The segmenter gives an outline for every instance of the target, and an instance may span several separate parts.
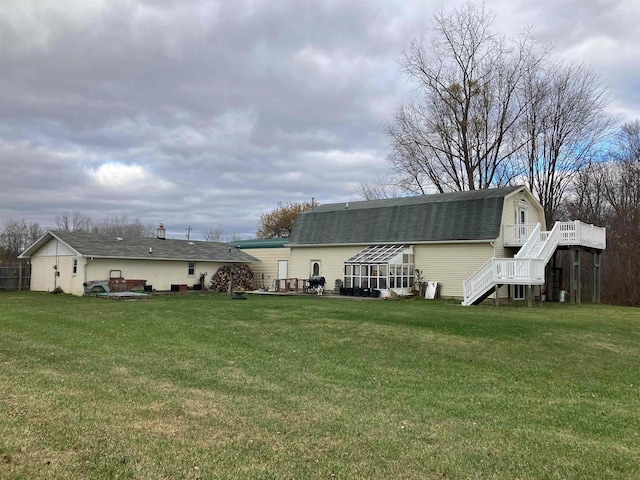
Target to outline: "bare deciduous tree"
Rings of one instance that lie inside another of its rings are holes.
[[[24,219],[19,221],[13,220],[9,220],[4,223],[0,236],[0,245],[2,248],[2,256],[5,258],[0,258],[0,261],[13,262],[17,260],[18,255],[42,236],[45,232],[36,221],[27,223]]]
[[[149,224],[145,225],[137,218],[130,219],[126,216],[120,216],[115,215],[111,216],[106,216],[100,223],[96,223],[92,228],[92,232],[102,234],[123,237],[152,237],[156,235],[156,228],[152,225]]]
[[[77,232],[91,232],[92,221],[90,217],[81,212],[76,210],[77,211],[65,211],[55,217],[55,229],[60,231]]]
[[[209,229],[204,235],[205,241],[210,242],[220,242],[224,233],[222,227],[223,226],[218,225],[217,227]]]
[[[525,147],[517,154],[526,173],[528,186],[540,202],[545,212],[547,226],[553,224],[565,193],[574,176],[593,159],[597,145],[611,130],[613,119],[605,112],[610,95],[594,71],[578,63],[547,62],[543,68],[531,69],[522,92],[529,106],[523,119],[522,130]]]
[[[416,83],[419,96],[417,101],[398,110],[392,123],[386,128],[392,147],[390,162],[395,173],[400,176],[407,191],[423,194],[433,189],[440,192],[470,190],[507,184],[516,174],[509,159],[527,141],[517,132],[531,99],[517,95],[523,80],[532,68],[536,68],[544,54],[536,55],[532,36],[526,33],[510,40],[492,30],[494,15],[481,6],[469,3],[449,14],[441,11],[435,16],[431,42],[427,47],[415,41],[401,59],[403,72]]]
[[[640,238],[637,234],[640,230],[640,120],[623,125],[611,145],[608,162],[592,164],[577,175],[573,183],[573,192],[567,203],[567,209],[572,218],[579,218],[607,228],[607,248],[603,255],[602,276],[603,302],[625,305],[640,305],[640,292],[637,288],[637,273],[640,268]]]
[[[390,176],[383,176],[374,179],[371,181],[364,181],[359,184],[358,188],[358,192],[361,199],[368,200],[391,198],[398,197],[407,191],[407,189]]]

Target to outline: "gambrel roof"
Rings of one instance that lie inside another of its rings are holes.
[[[153,237],[129,237],[123,238],[110,235],[56,231],[49,231],[19,256],[22,258],[29,258],[52,239],[56,239],[64,243],[79,256],[101,258],[196,261],[202,261],[226,263],[252,263],[260,261],[234,247],[230,246],[224,243],[167,239],[160,239]]]
[[[397,198],[322,205],[297,215],[290,240],[289,246],[340,244],[373,244],[495,240],[500,234],[504,197],[527,188],[522,186]]]

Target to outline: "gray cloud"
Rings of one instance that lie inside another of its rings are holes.
[[[322,203],[354,198],[358,182],[385,172],[386,141],[381,130],[399,104],[411,94],[411,87],[398,71],[397,59],[413,38],[423,33],[437,4],[423,1],[229,1],[51,1],[7,0],[0,11],[0,156],[3,174],[0,180],[0,222],[20,217],[50,225],[58,212],[78,209],[97,219],[113,214],[140,218],[144,223],[166,222],[170,232],[185,232],[189,224],[199,233],[221,224],[226,233],[254,234],[260,212],[273,208],[277,201],[298,201],[314,197]],[[533,24],[543,38],[555,43],[557,52],[589,63],[611,85],[617,99],[612,107],[630,119],[639,116],[638,80],[637,17],[639,8],[626,2],[510,2],[495,0],[487,5],[497,11],[497,24],[512,28]]]

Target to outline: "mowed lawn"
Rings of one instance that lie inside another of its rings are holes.
[[[640,478],[640,309],[554,303],[540,307],[462,307],[454,303],[415,300],[363,301],[337,299],[249,296],[246,301],[227,300],[223,295],[175,295],[140,301],[113,301],[48,294],[0,292],[0,479],[116,479],[466,479],[471,478],[524,479],[589,479]]]

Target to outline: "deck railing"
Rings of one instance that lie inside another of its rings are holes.
[[[588,247],[589,248],[606,249],[606,229],[576,221],[570,222],[556,222],[551,232],[541,231],[540,224],[532,225],[505,225],[503,231],[504,246],[522,246],[514,258],[492,258],[463,283],[464,295],[463,305],[470,305],[487,295],[493,287],[505,284],[538,285],[544,284],[544,274],[545,266],[559,245]]]
[[[508,284],[535,285],[543,285],[545,280],[544,273],[546,263],[543,259],[529,258],[492,258],[481,267],[477,272],[464,282],[463,286],[464,290],[464,300],[463,305],[469,305],[476,301],[489,288],[495,285]]]
[[[560,231],[559,245],[573,245],[601,249],[606,249],[606,228],[589,225],[577,220],[569,222],[556,222],[554,229],[557,225]],[[523,225],[517,224],[503,225],[503,241],[505,246],[524,246],[530,238],[537,225],[529,224]],[[541,232],[541,239],[544,240],[545,232]]]

